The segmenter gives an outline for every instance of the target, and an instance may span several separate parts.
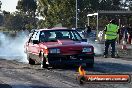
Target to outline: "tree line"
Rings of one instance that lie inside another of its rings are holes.
[[[1,9],[0,19],[0,26],[3,26],[10,30],[14,30],[18,31],[19,30],[23,30],[27,29],[29,30],[37,28],[45,28],[53,27],[57,24],[61,23],[63,25],[61,26],[70,27],[75,27],[76,13],[76,0],[18,0],[16,8],[18,10],[14,12],[2,11]],[[78,25],[79,27],[83,27],[87,22],[87,14],[90,13],[96,12],[99,10],[132,10],[132,1],[130,0],[77,0],[77,5]],[[95,24],[94,20],[96,19],[92,18],[94,19],[90,22],[94,25]],[[103,21],[101,20],[108,17],[101,17],[100,20]],[[0,4],[0,8],[1,8],[2,2]]]

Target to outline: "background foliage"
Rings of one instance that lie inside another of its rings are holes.
[[[1,11],[0,18],[0,26],[3,26],[10,30],[15,30],[15,31],[28,29],[29,30],[37,28],[48,28],[53,27],[61,22],[62,26],[69,27],[75,27],[76,14],[76,10],[75,6],[76,4],[76,0],[18,0],[17,6],[16,7],[17,11],[12,13],[5,11]],[[99,11],[100,10],[132,10],[132,1],[130,0],[77,0],[78,4],[78,11],[77,9],[78,15],[78,27],[84,27],[87,23],[87,14]],[[99,23],[100,21],[99,26],[102,27],[107,23],[109,18],[112,18],[109,16],[104,15],[106,16],[100,16]],[[96,27],[96,21],[95,17],[91,17],[90,20],[90,25],[94,27],[95,25]],[[129,19],[129,23],[132,22],[132,17],[130,16],[127,17]],[[126,19],[127,18],[121,15],[122,19]],[[114,17],[119,18],[119,16],[111,16]],[[0,9],[2,4],[0,1]],[[41,20],[40,18],[41,16]]]

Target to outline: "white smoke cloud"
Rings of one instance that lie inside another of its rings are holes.
[[[0,32],[0,60],[1,58],[3,59],[12,60],[16,60],[22,62],[28,62],[27,59],[26,54],[24,52],[24,45],[28,38],[28,32],[24,31],[20,31],[22,32],[17,33],[15,37],[12,37],[8,34],[6,34],[2,32]],[[94,46],[94,51],[96,55],[104,54],[103,53],[103,46],[102,46],[99,44],[98,44],[95,42],[88,40],[88,42],[89,44]]]
[[[0,58],[6,59],[9,60],[17,60],[21,62],[27,62],[26,54],[24,52],[24,45],[27,40],[27,32],[21,31],[22,32],[18,32],[15,37],[11,37],[9,34],[5,34],[2,32],[0,32]]]
[[[103,55],[104,45],[105,44],[99,44],[99,43],[95,41],[96,37],[96,31],[92,31],[92,32],[89,36],[89,38],[84,37],[83,33],[81,32],[78,33],[83,37],[81,38],[87,39],[88,43],[89,44],[93,46],[94,47],[94,51],[95,55]]]
[[[103,52],[104,46],[105,45],[101,44],[96,43],[98,42],[92,41],[89,39],[87,39],[89,44],[93,46],[94,47],[94,51],[95,55],[103,55]]]

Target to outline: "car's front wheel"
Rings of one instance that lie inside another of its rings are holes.
[[[94,63],[86,63],[86,67],[90,68],[94,68]]]
[[[48,64],[46,64],[46,59],[42,53],[39,57],[40,57],[41,61],[41,68],[48,68]]]

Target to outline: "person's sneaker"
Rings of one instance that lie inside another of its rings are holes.
[[[107,55],[104,55],[104,58],[107,58]]]
[[[115,58],[114,54],[113,56],[112,54],[111,58]]]

